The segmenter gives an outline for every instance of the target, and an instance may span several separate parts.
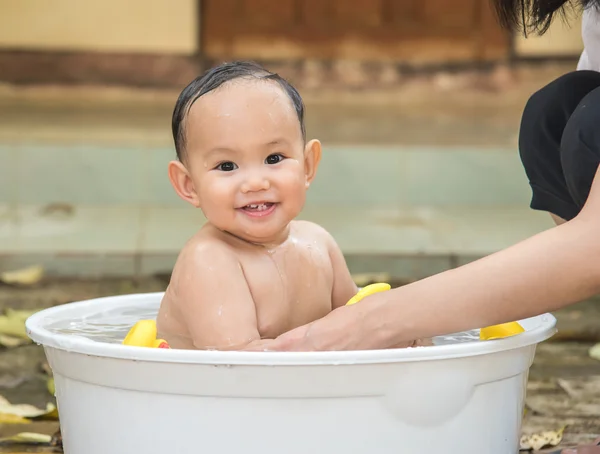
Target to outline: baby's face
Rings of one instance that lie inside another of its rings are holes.
[[[298,118],[290,99],[277,83],[263,81],[235,80],[198,99],[190,110],[185,126],[187,167],[197,195],[198,204],[209,221],[218,228],[250,242],[267,243],[282,241],[287,233],[288,223],[297,216],[303,207],[309,182],[310,152],[306,153]]]

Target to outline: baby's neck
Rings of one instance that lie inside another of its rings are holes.
[[[283,245],[288,242],[291,236],[292,228],[291,222],[281,231],[276,235],[270,238],[262,240],[255,240],[247,238],[242,237],[234,234],[228,231],[222,231],[227,235],[235,240],[247,245],[254,247],[263,249],[269,251],[275,250]]]

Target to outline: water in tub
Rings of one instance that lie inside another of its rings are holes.
[[[156,319],[158,307],[152,304],[129,307],[125,306],[117,309],[92,313],[79,319],[71,320],[62,320],[49,323],[46,327],[49,331],[59,334],[68,334],[82,337],[98,342],[121,343],[129,330],[137,321],[145,319]],[[445,336],[440,336],[433,339],[434,345],[450,344],[479,341],[479,330],[472,330]]]

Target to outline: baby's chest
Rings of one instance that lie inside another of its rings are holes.
[[[259,331],[263,337],[269,337],[276,336],[292,328],[314,321],[330,312],[332,303],[331,299],[333,284],[333,272],[329,256],[321,251],[309,249],[297,251],[285,251],[267,256],[266,260],[261,261],[260,266],[244,267],[247,279],[256,306]]]

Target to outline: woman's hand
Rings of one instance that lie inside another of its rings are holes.
[[[359,305],[343,306],[334,310],[324,317],[309,324],[297,328],[283,334],[271,341],[266,341],[257,347],[251,346],[244,350],[249,351],[331,351],[366,350],[389,348],[404,348],[419,345],[430,345],[429,339],[416,341],[405,339],[399,324],[391,331],[381,319],[381,315],[377,311],[379,305],[385,302],[384,292],[371,295],[362,300]],[[393,333],[395,337],[386,337],[384,333]]]
[[[256,347],[249,347],[245,351],[313,351],[358,350],[377,348],[373,333],[369,333],[363,321],[365,313],[365,306],[359,308],[363,303],[359,305],[344,306],[334,310],[324,317],[309,324],[299,327],[281,335],[275,339]]]
[[[359,304],[341,307],[333,311],[324,317],[309,324],[299,327],[281,335],[273,340],[263,340],[259,346],[249,346],[245,351],[332,351],[369,350],[387,348],[402,348],[431,345],[431,339],[408,340],[390,341],[381,335],[383,323],[374,323],[370,320],[376,320],[375,311],[376,305],[380,300],[382,295],[376,294],[368,297]]]

